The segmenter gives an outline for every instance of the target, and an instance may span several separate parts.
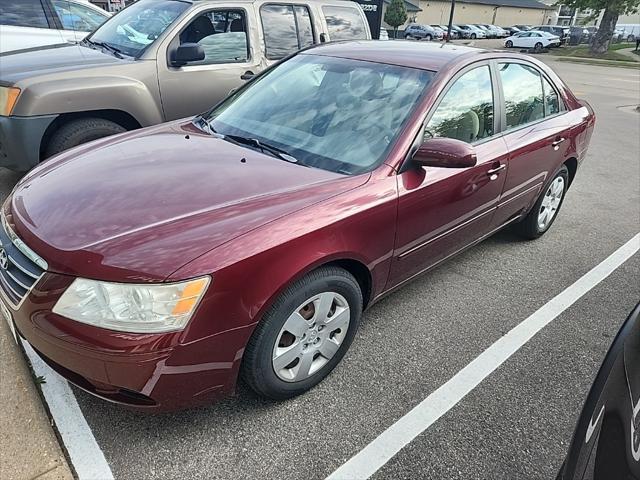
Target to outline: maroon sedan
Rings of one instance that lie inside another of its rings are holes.
[[[587,149],[594,124],[592,108],[577,99],[549,68],[528,56],[449,45],[427,45],[401,41],[335,43],[308,49],[262,74],[206,114],[97,141],[73,149],[36,168],[19,183],[1,211],[0,286],[2,313],[49,365],[76,385],[98,396],[135,407],[160,410],[207,402],[233,391],[239,374],[259,394],[280,400],[297,395],[319,383],[340,361],[354,339],[362,311],[388,292],[511,223],[525,238],[537,238],[550,228]]]

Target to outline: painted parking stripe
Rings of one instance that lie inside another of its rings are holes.
[[[494,343],[454,376],[376,438],[362,450],[331,474],[326,480],[361,480],[369,478],[403,448],[445,414],[526,343],[537,333],[608,276],[640,249],[640,232],[599,264]]]
[[[71,466],[79,480],[113,480],[113,474],[87,422],[67,381],[61,377],[44,362],[26,341],[22,341],[23,347],[31,363],[34,373],[45,378],[46,382],[40,385],[45,400],[52,418],[59,433],[70,460]]]

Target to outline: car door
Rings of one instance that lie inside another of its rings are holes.
[[[194,115],[205,111],[226,97],[232,89],[236,88],[266,66],[258,36],[253,9],[249,10],[242,4],[234,4],[216,3],[215,9],[207,5],[192,11],[187,19],[181,21],[173,35],[168,37],[158,50],[157,63],[158,79],[165,119],[170,120]],[[171,56],[178,46],[187,43],[195,43],[201,45],[205,54],[205,59],[179,66],[171,62]]]
[[[326,5],[322,5],[321,9],[326,27],[329,41],[356,40],[361,40],[370,39],[371,37],[367,20],[361,8],[352,2],[340,2],[343,4],[337,5],[330,4]],[[417,37],[424,34],[419,26],[413,25],[414,30],[411,35]]]
[[[24,0],[18,1],[0,0],[0,52],[4,52],[30,48],[46,45],[63,43],[64,39],[56,27],[54,17],[48,5],[40,0]]]
[[[509,151],[509,157],[503,194],[493,220],[493,227],[495,228],[517,217],[531,206],[537,198],[545,182],[565,160],[570,126],[564,114],[566,110],[556,88],[548,77],[533,65],[525,61],[515,60],[496,61],[501,95],[504,103],[502,125],[504,125],[503,137]]]
[[[395,252],[390,274],[390,286],[394,286],[444,259],[485,235],[489,230],[492,216],[502,191],[508,151],[502,137],[494,135],[496,128],[495,116],[497,97],[493,94],[495,82],[489,64],[481,61],[460,71],[443,93],[425,122],[424,139],[435,137],[447,137],[469,142],[476,148],[477,164],[469,168],[409,168],[398,175],[398,217]]]

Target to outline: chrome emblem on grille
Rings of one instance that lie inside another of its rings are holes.
[[[0,266],[3,270],[7,270],[9,263],[8,258],[6,252],[4,248],[0,246]]]

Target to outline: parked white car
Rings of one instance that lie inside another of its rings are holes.
[[[85,0],[0,0],[0,53],[49,45],[80,41],[89,33],[94,30],[109,18],[110,14]]]
[[[634,42],[640,35],[640,24],[617,24],[616,27],[617,30],[622,30],[622,38],[630,42]]]
[[[543,48],[548,48],[560,46],[560,39],[558,36],[550,34],[546,32],[538,31],[525,31],[523,32],[519,32],[505,39],[505,47],[509,48],[513,47],[534,49],[535,50],[539,50]]]

